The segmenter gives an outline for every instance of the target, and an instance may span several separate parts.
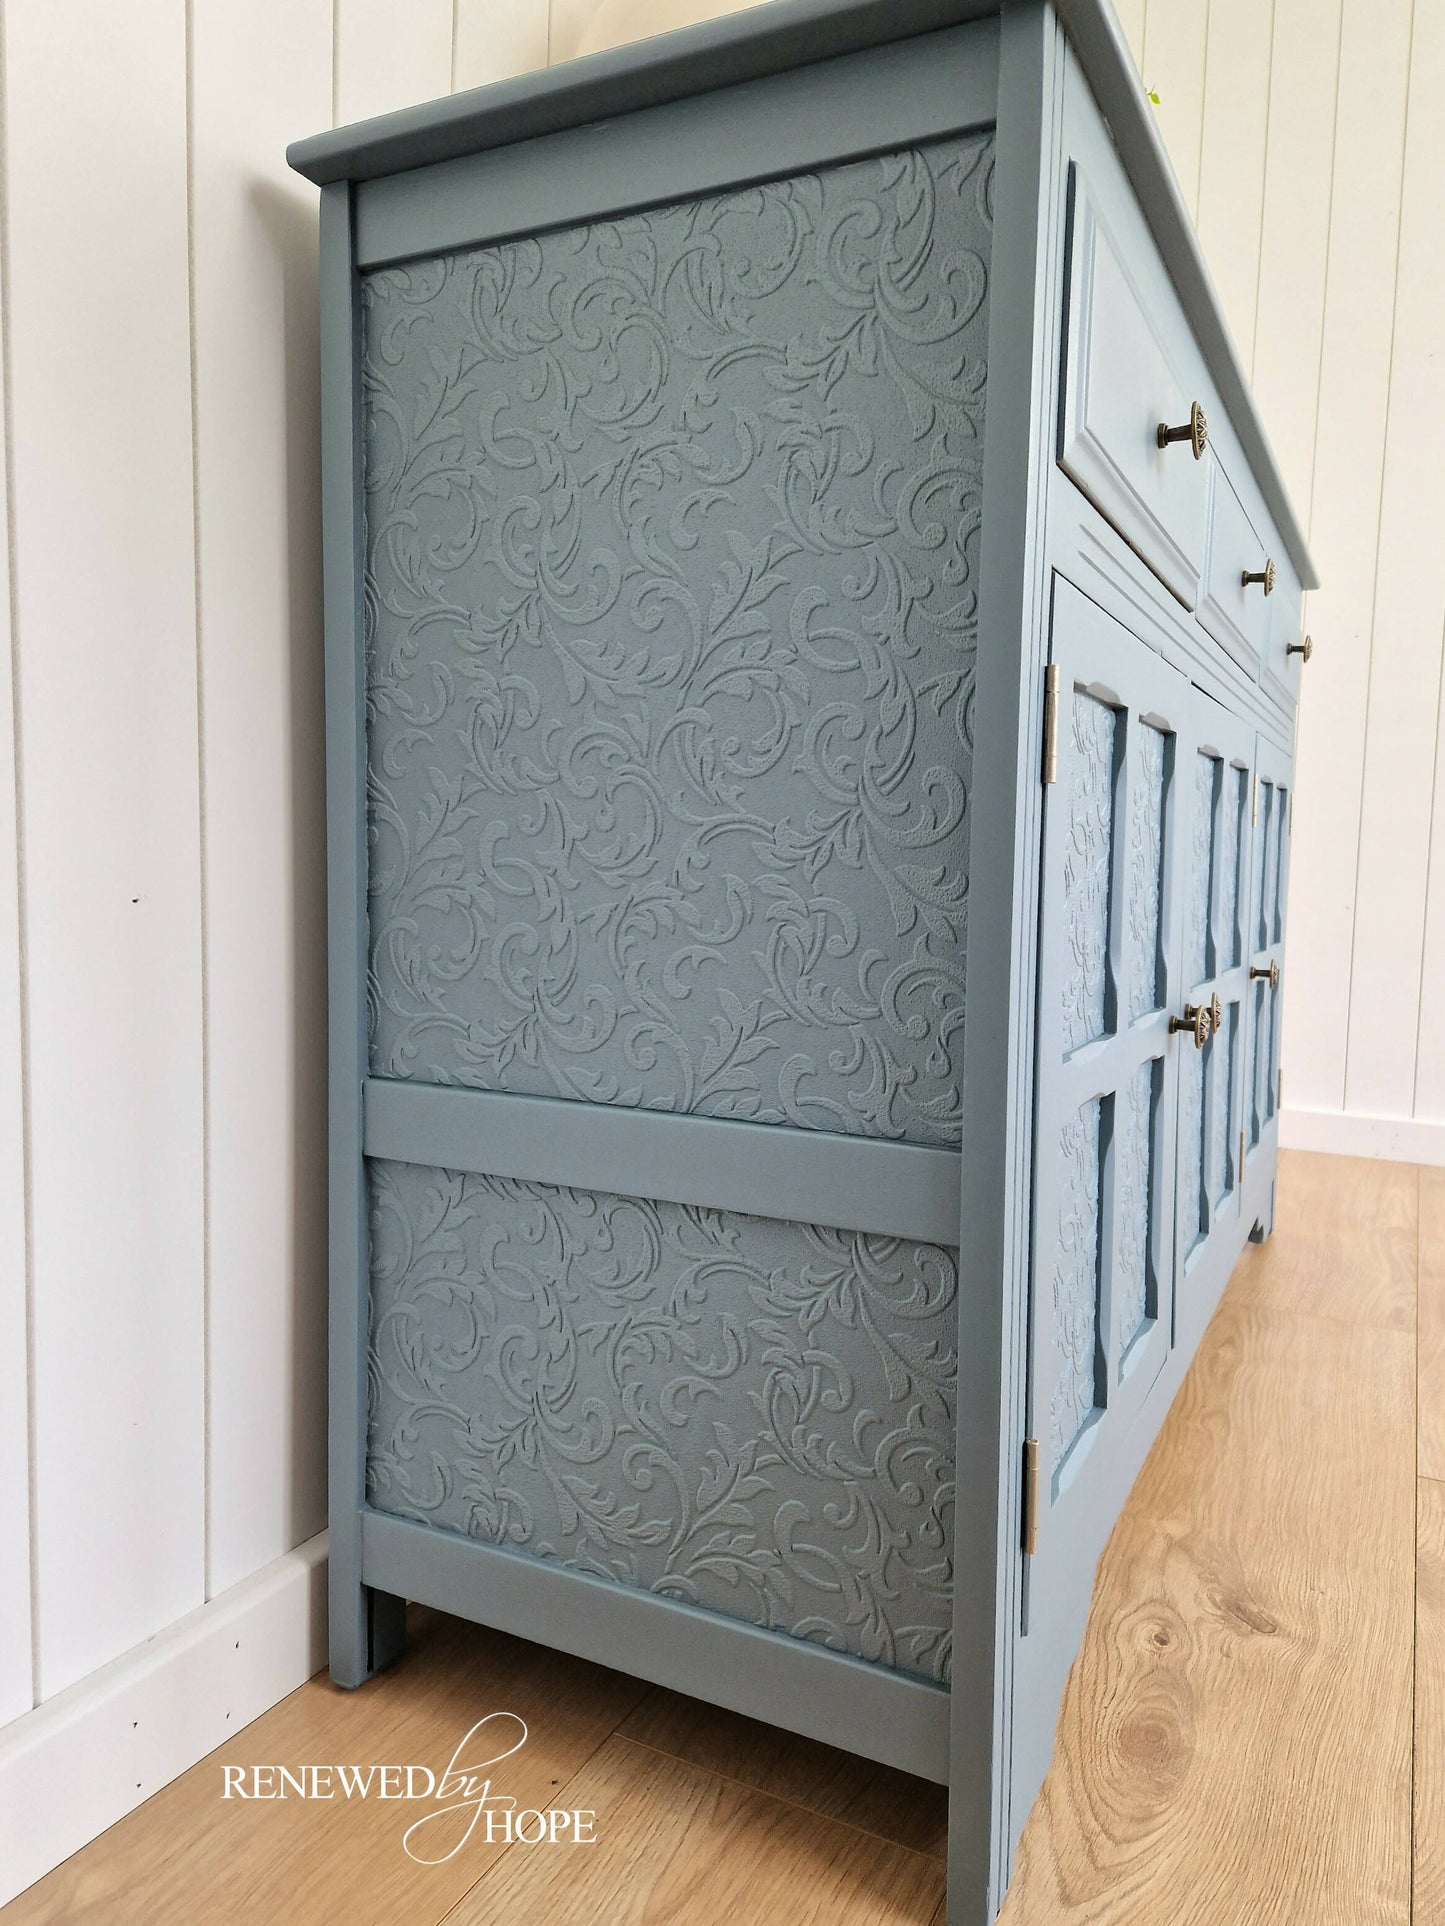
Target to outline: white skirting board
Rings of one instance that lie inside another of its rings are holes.
[[[1385,1117],[1320,1110],[1286,1108],[1280,1112],[1280,1144],[1285,1148],[1445,1167],[1445,1120]]]
[[[0,1906],[7,1902],[304,1682],[326,1663],[327,1536],[324,1532],[231,1588],[126,1654],[0,1729]]]

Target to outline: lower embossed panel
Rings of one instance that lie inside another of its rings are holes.
[[[937,1246],[532,1183],[374,1161],[370,1166],[372,1250],[368,1501],[378,1510],[438,1525],[945,1682],[949,1676],[952,1587],[957,1288],[956,1255]]]

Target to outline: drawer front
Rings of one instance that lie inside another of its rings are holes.
[[[1201,623],[1251,675],[1258,676],[1266,656],[1274,606],[1286,571],[1244,508],[1225,468],[1216,459],[1212,526],[1205,592],[1198,612]],[[1245,579],[1268,575],[1269,582]]]
[[[1302,627],[1302,588],[1288,564],[1280,563],[1276,590],[1271,598],[1269,629],[1262,662],[1261,682],[1267,693],[1291,710],[1298,704],[1302,658],[1296,647],[1304,642]]]
[[[1194,402],[1207,408],[1203,369],[1183,316],[1156,265],[1146,293],[1124,262],[1137,257],[1137,243],[1126,251],[1110,234],[1078,165],[1072,169],[1073,198],[1068,337],[1060,465],[1187,608],[1196,605],[1205,554],[1210,460],[1197,458],[1188,438],[1160,447],[1158,428],[1186,425]]]

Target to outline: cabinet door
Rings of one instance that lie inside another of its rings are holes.
[[[1057,778],[1045,793],[1028,1422],[1036,1448],[1036,1551],[1026,1559],[1024,1613],[1016,1673],[1013,1814],[1016,1831],[1047,1767],[1062,1689],[1084,1626],[1098,1554],[1147,1448],[1149,1429],[1137,1421],[1168,1354],[1171,1320],[1178,1043],[1168,1025],[1183,988],[1180,948],[1184,807],[1181,742],[1189,743],[1190,689],[1186,679],[1066,582],[1056,582],[1051,660],[1057,675]]]
[[[1201,1008],[1211,1012],[1208,1036],[1182,1037],[1179,1068],[1177,1276],[1175,1290],[1175,1340],[1191,1353],[1219,1298],[1239,1248],[1244,1160],[1245,1016],[1250,962],[1246,930],[1251,846],[1249,835],[1255,732],[1199,690],[1194,690],[1181,796],[1185,815],[1184,966],[1186,1013]]]
[[[1279,1056],[1283,992],[1285,916],[1292,792],[1292,766],[1283,752],[1265,738],[1258,738],[1251,824],[1252,872],[1246,927],[1249,961],[1248,1018],[1245,1069],[1244,1121],[1247,1144],[1245,1213],[1252,1220],[1269,1217],[1268,1205],[1278,1141]],[[1260,1171],[1259,1186],[1250,1181],[1253,1169]]]

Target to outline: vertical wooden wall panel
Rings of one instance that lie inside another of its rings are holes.
[[[1307,699],[1299,733],[1291,888],[1292,988],[1286,1001],[1283,1055],[1291,1105],[1339,1112],[1343,1107],[1369,670],[1393,322],[1411,0],[1346,0],[1342,30],[1329,260],[1322,343],[1311,538],[1325,580],[1309,611],[1319,644],[1307,675]]]
[[[1445,132],[1437,108],[1445,92],[1445,9],[1416,0],[1413,23],[1390,384],[1373,619],[1354,930],[1345,1105],[1352,1112],[1400,1117],[1413,1114],[1422,981],[1424,931],[1445,601],[1439,550],[1445,530],[1445,464],[1431,457],[1433,438],[1421,426],[1445,420],[1445,362],[1440,318],[1445,306]],[[1436,956],[1426,993],[1433,998],[1445,981],[1445,957]]]
[[[1142,68],[1144,83],[1160,97],[1155,112],[1185,201],[1192,214],[1197,212],[1210,0],[1149,0]]]
[[[1335,112],[1342,0],[1274,0],[1266,154],[1264,158],[1258,290],[1253,343],[1240,341],[1241,353],[1253,362],[1253,386],[1299,516],[1309,523],[1336,132]],[[1292,932],[1292,947],[1298,960],[1298,938]]]
[[[1142,69],[1147,20],[1148,0],[1117,0],[1115,10],[1135,61],[1136,67]],[[1146,86],[1153,84],[1145,80]]]
[[[22,1058],[21,947],[11,626],[9,604],[8,502],[5,469],[0,464],[0,1040],[0,1305],[0,1465],[5,1468],[0,1480],[0,1726],[29,1708],[32,1702],[32,1665],[29,1536],[29,1437]],[[0,437],[7,429],[0,396]]]
[[[210,1539],[208,1592],[223,1591],[325,1525],[325,1002],[315,194],[284,167],[284,146],[300,127],[324,126],[331,108],[331,0],[193,0],[193,191],[198,541],[203,694],[208,1023]]]
[[[40,1685],[46,1697],[195,1607],[203,1596],[201,931],[187,278],[185,23],[182,0],[147,0],[99,10],[82,0],[9,0],[6,25],[15,521],[26,840],[36,1345],[36,1455]]]
[[[548,62],[549,0],[508,0],[500,7],[495,0],[457,0],[453,90],[462,90],[545,67]]]
[[[363,0],[334,0],[336,61],[334,101],[337,125],[347,123],[427,101],[450,92],[452,81],[453,0]]]
[[[1210,0],[1197,222],[1199,235],[1229,323],[1247,370],[1251,361],[1258,285],[1272,43],[1273,0]]]
[[[551,0],[551,61],[555,63],[739,11],[760,0]]]
[[[1432,793],[1433,807],[1424,914],[1422,989],[1419,1005],[1417,1048],[1413,1115],[1445,1126],[1445,1001],[1439,990],[1445,979],[1445,689],[1436,716],[1436,747]]]

